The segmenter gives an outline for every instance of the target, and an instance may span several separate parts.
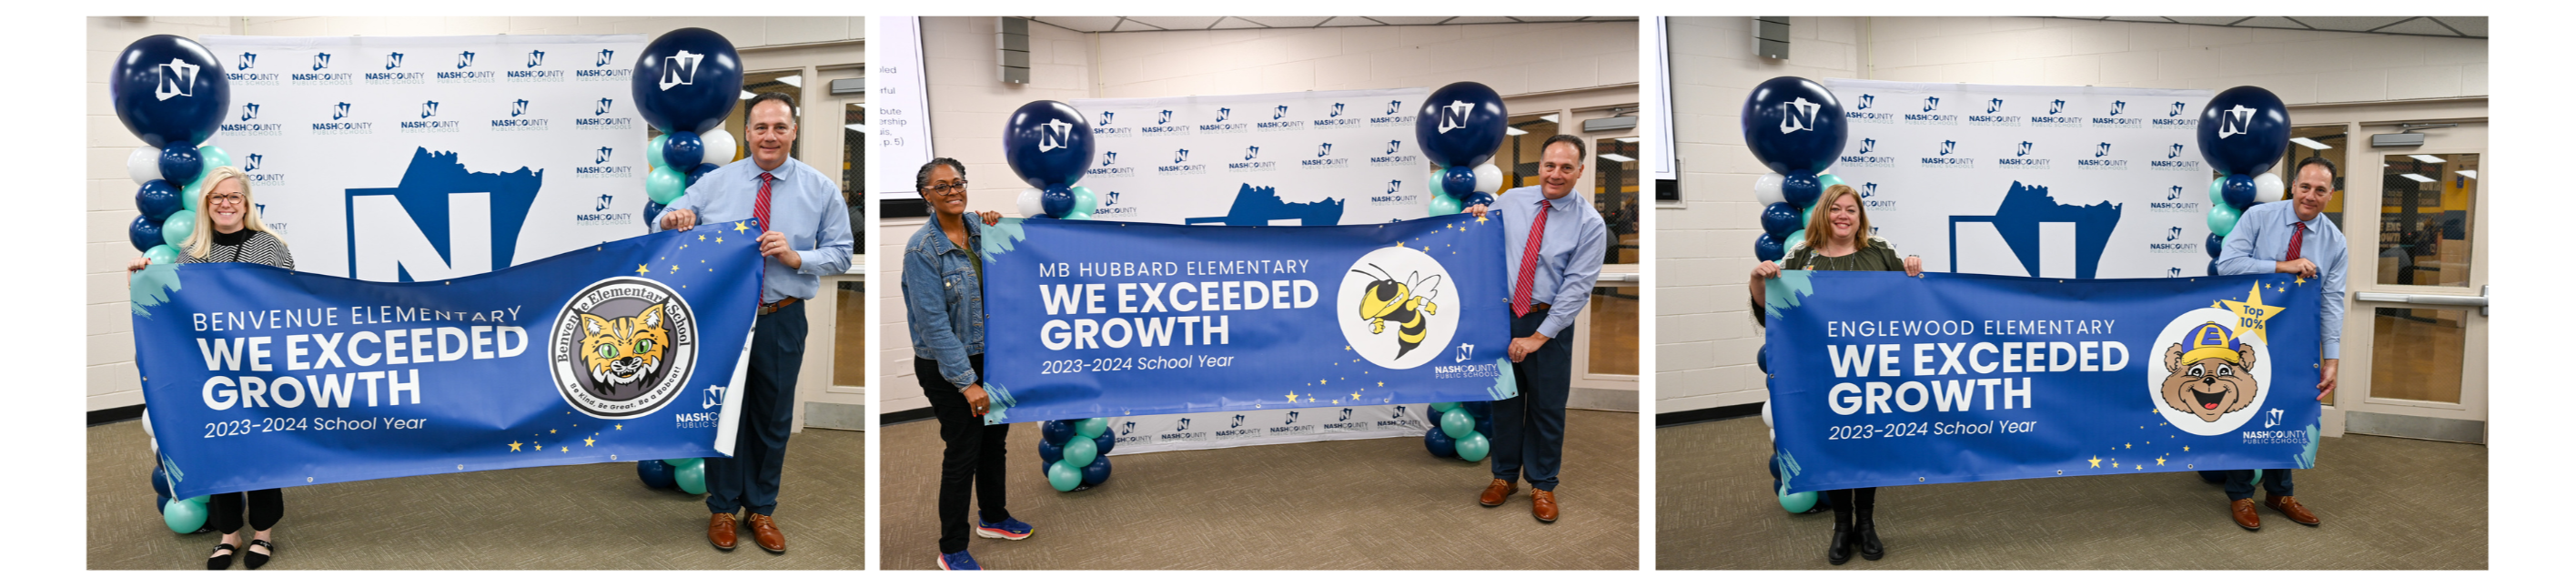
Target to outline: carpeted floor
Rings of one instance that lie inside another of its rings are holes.
[[[1875,563],[1854,557],[1843,569],[2482,569],[2488,568],[2488,459],[2486,446],[2355,435],[2322,440],[2320,468],[2297,473],[2297,496],[2323,521],[2320,527],[2299,526],[2264,507],[2262,531],[2248,532],[2232,524],[2222,489],[2190,473],[2095,476],[1882,488],[1876,520],[1890,555]],[[1771,447],[1759,418],[1736,419],[1658,429],[1658,569],[1825,569],[1832,514],[1786,514],[1770,492],[1772,481],[1764,465]]]
[[[642,486],[631,462],[418,476],[284,489],[286,512],[276,531],[279,557],[261,570],[364,569],[864,569],[866,456],[862,432],[809,429],[791,437],[778,514],[789,552],[773,556],[748,541],[731,553],[714,550],[704,538],[708,515],[701,497]],[[87,562],[90,569],[199,569],[220,535],[214,532],[183,536],[169,531],[154,508],[148,440],[135,420],[88,427]]]
[[[1024,541],[973,538],[969,551],[988,569],[1638,569],[1638,416],[1632,413],[1573,410],[1568,414],[1568,438],[1558,497],[1564,511],[1556,524],[1540,524],[1529,515],[1528,486],[1503,506],[1489,509],[1476,504],[1476,496],[1491,478],[1487,464],[1431,457],[1418,437],[1353,440],[1113,456],[1116,470],[1108,484],[1079,493],[1056,493],[1040,476],[1036,423],[1013,425],[1006,475],[1011,514],[1038,529]],[[936,569],[938,522],[935,508],[941,447],[936,421],[923,420],[884,428],[882,568]]]

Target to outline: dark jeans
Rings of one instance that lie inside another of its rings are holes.
[[[774,515],[795,401],[795,388],[808,331],[804,303],[796,303],[756,319],[744,388],[728,393],[743,394],[734,455],[730,458],[708,458],[704,461],[708,494],[706,504],[712,513],[734,513],[747,509],[751,514]]]
[[[1570,327],[1513,365],[1517,397],[1493,402],[1494,430],[1491,471],[1495,479],[1506,480],[1526,479],[1534,489],[1553,492],[1557,485],[1565,430],[1565,414],[1570,386],[1575,329]],[[1546,311],[1533,309],[1529,314],[1511,319],[1511,335],[1517,338],[1532,335],[1546,318]]]
[[[282,491],[278,488],[211,495],[209,499],[212,527],[224,534],[233,534],[241,531],[245,518],[245,502],[249,524],[254,531],[266,530],[272,527],[283,517]]]
[[[974,414],[961,390],[943,378],[936,360],[916,357],[915,373],[940,425],[940,434],[945,444],[937,508],[941,523],[940,551],[944,554],[966,551],[971,531],[967,515],[970,498],[977,499],[981,507],[979,514],[984,521],[997,522],[1009,519],[1004,471],[1009,425],[985,425],[982,418]],[[979,376],[984,371],[984,355],[969,356],[970,364]]]
[[[2253,481],[2254,470],[2234,470],[2225,472],[2225,491],[2230,500],[2250,499],[2254,497],[2255,489]],[[2264,489],[2270,496],[2293,496],[2292,473],[2294,469],[2266,469],[2262,471]]]

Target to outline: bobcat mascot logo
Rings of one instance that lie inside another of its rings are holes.
[[[551,326],[549,357],[556,387],[568,403],[593,416],[614,419],[633,418],[651,414],[677,396],[689,378],[697,350],[696,323],[686,302],[671,287],[646,277],[613,277],[593,284],[571,298]]]
[[[656,371],[663,363],[662,359],[669,347],[669,335],[665,323],[664,305],[657,304],[644,309],[639,315],[609,319],[586,313],[579,314],[583,334],[582,348],[590,352],[585,355],[594,386],[607,387],[633,384]]]
[[[2161,386],[2161,397],[2168,406],[2193,415],[2205,422],[2216,422],[2226,415],[2252,405],[2256,401],[2259,385],[2252,372],[2258,361],[2255,346],[2237,341],[2233,333],[2215,322],[2206,322],[2192,330],[2185,340],[2171,345],[2165,354],[2165,366],[2170,373]]]

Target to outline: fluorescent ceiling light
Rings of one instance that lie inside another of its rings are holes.
[[[2299,145],[2315,150],[2324,150],[2331,149],[2332,146],[2303,137],[2294,137],[2289,140]]]
[[[2458,170],[2456,173],[2471,179],[2477,179],[2477,174],[2476,170]]]
[[[2400,174],[2402,177],[2414,180],[2420,183],[2432,183],[2437,181],[2432,178],[2413,173]]]
[[[1627,137],[1615,139],[1617,141],[1623,143],[1636,143],[1641,141],[1641,137]]]
[[[1550,123],[1555,123],[1559,122],[1558,115],[1554,114],[1540,116],[1539,119]]]
[[[801,74],[799,75],[791,75],[780,78],[775,81],[792,86],[801,88]]]
[[[740,95],[740,100],[749,100],[757,96],[756,94],[746,91],[742,91]]]
[[[1506,130],[1507,136],[1516,136],[1528,134],[1528,131],[1515,127],[1508,127],[1507,125]]]
[[[1634,158],[1618,154],[1605,153],[1598,156],[1599,158],[1622,163],[1637,161]]]
[[[2408,156],[2423,163],[2445,163],[2445,160],[2435,156],[2417,154]]]

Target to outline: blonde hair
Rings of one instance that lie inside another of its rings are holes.
[[[1855,248],[1867,246],[1871,239],[1871,228],[1866,211],[1866,203],[1859,196],[1858,191],[1847,184],[1836,184],[1827,187],[1810,212],[1803,245],[1807,249],[1821,251],[1823,246],[1831,237],[1830,207],[1842,196],[1849,195],[1855,199],[1857,219],[1854,228],[1853,241]]]
[[[243,225],[245,229],[266,233],[279,240],[281,246],[285,245],[284,239],[264,224],[253,199],[249,181],[246,174],[236,167],[223,166],[207,171],[198,184],[200,188],[197,193],[187,195],[196,205],[194,210],[195,230],[186,241],[182,251],[186,257],[203,259],[211,254],[212,236],[216,230],[211,223],[209,207],[205,199],[226,179],[238,180],[242,190]]]

